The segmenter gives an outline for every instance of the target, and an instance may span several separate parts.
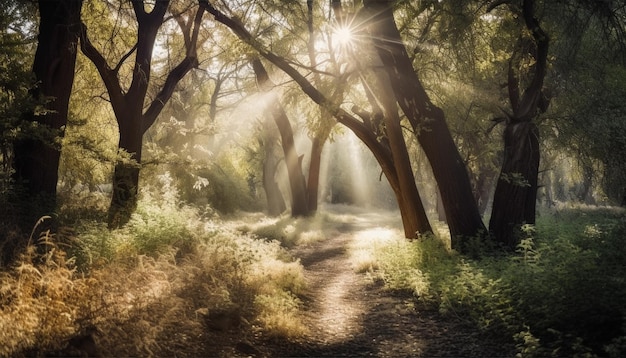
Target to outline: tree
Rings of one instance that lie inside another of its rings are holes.
[[[296,151],[295,147],[293,131],[287,115],[278,98],[276,93],[271,93],[275,85],[271,80],[265,68],[259,58],[253,58],[252,64],[260,90],[265,93],[269,94],[270,98],[267,105],[267,116],[272,118],[279,131],[291,190],[291,213],[292,217],[307,216],[309,213],[305,178],[302,172],[301,162]]]
[[[513,53],[509,62],[507,86],[512,113],[506,113],[504,135],[504,159],[495,192],[489,229],[497,241],[512,249],[516,247],[520,239],[515,234],[522,224],[534,224],[535,220],[540,153],[538,128],[534,121],[538,114],[547,111],[549,100],[544,90],[544,82],[548,67],[547,62],[549,43],[548,35],[544,32],[535,16],[534,0],[523,0],[520,16],[526,29],[531,35],[531,39],[520,36],[518,52]],[[531,67],[529,84],[520,94],[520,77],[517,72],[526,56],[531,56],[534,63]]]
[[[591,1],[575,1],[567,6],[556,6],[549,8],[546,16],[554,28],[559,40],[552,46],[555,58],[552,69],[554,81],[554,88],[559,97],[554,106],[555,110],[552,123],[555,129],[547,134],[556,133],[551,139],[560,151],[566,151],[575,156],[582,170],[582,182],[581,197],[588,189],[592,180],[603,195],[596,199],[607,199],[610,203],[624,205],[626,197],[626,166],[622,158],[626,155],[625,149],[626,128],[624,118],[625,109],[623,99],[626,94],[624,67],[626,63],[626,8],[615,2]]]
[[[136,205],[139,181],[140,166],[142,155],[142,138],[147,129],[153,125],[162,109],[173,93],[177,84],[187,73],[198,65],[197,46],[203,12],[203,8],[198,8],[194,16],[189,16],[186,20],[180,16],[178,22],[184,34],[185,56],[169,73],[159,92],[145,109],[145,105],[152,72],[152,60],[155,44],[159,30],[163,23],[170,1],[166,0],[154,2],[150,11],[148,2],[136,0],[131,2],[137,26],[136,43],[119,61],[114,67],[110,66],[106,58],[93,44],[88,36],[87,26],[83,23],[81,34],[81,51],[90,59],[97,69],[106,87],[119,129],[119,149],[129,155],[116,163],[113,179],[113,192],[108,217],[109,226],[113,228],[121,226],[127,222]],[[126,90],[119,71],[124,64],[134,53],[134,62],[131,81]],[[176,18],[182,14],[174,14]]]
[[[32,123],[32,135],[19,138],[15,141],[13,150],[14,176],[18,182],[24,184],[30,197],[35,198],[40,197],[44,198],[36,213],[30,213],[39,216],[53,209],[55,205],[60,153],[57,137],[62,136],[64,128],[67,123],[69,101],[72,90],[80,26],[80,16],[83,0],[39,0],[38,5],[40,17],[39,24],[38,44],[33,65],[33,71],[38,85],[30,92],[36,101],[46,102],[44,107],[26,116],[26,121]]]
[[[262,129],[262,138],[258,141],[264,152],[262,167],[262,183],[264,191],[266,195],[268,214],[271,216],[277,216],[283,213],[286,209],[286,205],[279,186],[276,181],[275,176],[279,162],[276,157],[274,148],[278,140],[275,128],[275,124],[268,115],[263,122]]]
[[[473,196],[467,170],[448,129],[443,111],[431,102],[414,69],[393,16],[392,1],[364,1],[365,18],[372,24],[369,31],[385,69],[390,77],[394,96],[397,102],[409,121],[415,134],[429,161],[440,192],[450,232],[454,240],[462,236],[476,236],[486,231]],[[458,242],[452,245],[457,247]]]
[[[312,100],[333,115],[338,122],[343,124],[355,133],[358,138],[370,149],[379,163],[395,194],[400,208],[406,237],[415,238],[421,233],[426,233],[432,231],[420,199],[415,190],[403,191],[409,184],[415,186],[415,181],[401,175],[409,175],[413,179],[411,169],[398,165],[394,165],[394,159],[398,159],[407,154],[400,153],[402,144],[394,142],[395,158],[387,141],[387,136],[382,127],[374,124],[378,124],[374,115],[357,107],[352,110],[360,114],[361,120],[342,108],[318,89],[285,59],[266,49],[246,28],[240,21],[221,12],[207,1],[200,0],[200,4],[220,22],[227,26],[242,40],[257,51],[260,55],[290,76]],[[385,114],[393,116],[385,120],[394,121],[399,119],[397,113],[394,115],[388,100]],[[397,130],[400,124],[393,123],[394,131],[394,140],[399,140]]]

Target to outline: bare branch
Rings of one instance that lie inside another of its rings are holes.
[[[137,48],[137,44],[135,44],[120,60],[116,66],[113,70],[116,74],[117,73],[123,64],[132,54]]]

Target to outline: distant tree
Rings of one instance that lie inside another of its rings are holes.
[[[203,12],[203,8],[198,8],[194,15],[179,18],[178,23],[183,33],[185,46],[185,56],[169,73],[159,92],[146,107],[148,89],[151,82],[153,53],[158,33],[164,22],[170,0],[151,2],[136,0],[131,2],[137,26],[136,42],[113,68],[102,53],[95,47],[88,35],[87,26],[83,23],[81,35],[81,50],[95,65],[106,87],[119,128],[119,149],[128,154],[127,158],[118,161],[115,166],[113,181],[113,192],[108,217],[109,226],[113,228],[121,226],[127,222],[136,205],[139,181],[139,175],[142,156],[142,141],[144,133],[154,124],[159,114],[174,91],[178,82],[191,70],[198,65],[197,46]],[[134,53],[134,62],[130,84],[126,87],[123,79],[120,75],[120,70],[124,64]],[[181,16],[180,12],[174,16]]]
[[[279,131],[291,190],[291,215],[294,217],[303,216],[307,216],[309,213],[305,178],[303,174],[300,159],[296,151],[293,131],[286,113],[276,93],[271,93],[275,85],[270,79],[266,69],[258,58],[252,59],[252,66],[256,75],[259,89],[270,96],[266,109],[267,115],[272,118]]]

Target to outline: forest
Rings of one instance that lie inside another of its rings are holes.
[[[284,356],[475,357],[626,357],[626,199],[626,2],[611,0],[0,0],[0,357],[280,357]]]

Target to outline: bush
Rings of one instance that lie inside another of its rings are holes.
[[[480,328],[506,335],[517,342],[520,355],[552,355],[563,356],[591,354],[621,356],[625,354],[626,304],[626,249],[622,243],[626,234],[626,222],[622,211],[593,211],[573,210],[560,213],[556,216],[543,216],[537,227],[528,226],[523,229],[524,237],[515,254],[494,256],[479,255],[480,259],[469,259],[448,251],[434,239],[419,240],[414,242],[394,241],[376,253],[378,270],[374,275],[384,280],[388,287],[395,289],[409,289],[424,302],[437,305],[441,311],[469,319]]]

